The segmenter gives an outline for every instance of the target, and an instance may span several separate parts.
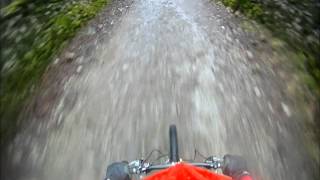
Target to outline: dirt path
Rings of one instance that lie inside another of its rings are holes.
[[[5,169],[9,176],[4,179],[45,180],[69,179],[80,180],[102,179],[107,164],[116,160],[131,160],[145,156],[154,148],[160,149],[165,152],[168,148],[168,139],[167,134],[169,125],[173,123],[178,126],[179,140],[182,157],[192,158],[195,148],[203,154],[221,156],[227,153],[242,154],[247,157],[251,168],[257,179],[272,180],[288,180],[313,179],[314,163],[307,154],[303,144],[304,138],[300,132],[299,125],[301,116],[298,108],[283,90],[283,83],[269,66],[258,66],[259,73],[256,73],[259,60],[264,60],[269,52],[259,53],[252,49],[238,23],[226,9],[206,0],[137,0],[117,8],[113,13],[121,13],[116,20],[101,16],[97,19],[99,32],[93,27],[87,27],[82,33],[95,34],[94,39],[77,43],[80,48],[73,54],[62,55],[75,60],[75,74],[68,76],[59,96],[54,96],[54,109],[48,114],[37,117],[31,116],[31,121],[10,146]],[[36,107],[47,107],[45,101]]]

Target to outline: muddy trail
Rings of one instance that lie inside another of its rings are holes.
[[[206,155],[214,155],[222,157],[225,153],[241,154],[247,158],[250,169],[257,180],[286,180],[315,179],[314,173],[317,168],[314,161],[309,155],[304,144],[308,141],[301,131],[300,126],[303,111],[295,103],[295,99],[286,94],[283,80],[266,63],[272,51],[266,47],[260,52],[253,49],[247,34],[239,27],[239,21],[223,7],[207,0],[135,0],[133,1],[116,1],[80,32],[67,49],[57,58],[44,78],[56,77],[42,85],[43,89],[36,95],[33,105],[25,114],[26,123],[9,147],[2,163],[2,169],[6,174],[5,180],[48,180],[65,179],[84,180],[103,179],[107,165],[116,160],[131,160],[144,157],[153,149],[159,149],[166,153],[168,149],[168,128],[170,124],[177,124],[181,156],[191,160],[195,149]]]

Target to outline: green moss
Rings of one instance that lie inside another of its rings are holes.
[[[31,92],[33,87],[39,80],[53,56],[56,53],[61,49],[67,40],[74,36],[78,29],[86,22],[97,14],[101,8],[109,2],[109,0],[92,0],[90,1],[82,1],[71,3],[66,3],[69,1],[53,1],[36,6],[28,12],[28,16],[22,16],[17,20],[13,18],[3,22],[2,27],[7,27],[13,24],[7,31],[17,32],[26,25],[28,33],[19,33],[15,36],[5,35],[1,36],[1,42],[7,42],[4,51],[1,51],[1,58],[8,61],[1,61],[1,69],[0,110],[1,123],[0,130],[0,141],[4,142],[13,135],[17,125],[17,119],[24,102]],[[2,10],[7,15],[19,8],[21,3],[26,2],[23,0],[16,0]],[[4,66],[10,64],[9,59],[15,65],[9,68]],[[16,43],[17,39],[21,39],[19,43]]]
[[[224,4],[225,5],[232,8],[233,9],[235,9],[237,5],[237,0],[222,0],[222,1]]]
[[[232,8],[234,11],[239,10],[246,14],[248,16],[254,18],[259,18],[261,17],[263,13],[262,6],[259,4],[254,3],[249,0],[221,0],[223,3],[225,5]]]
[[[246,15],[252,18],[261,18],[263,14],[263,11],[261,5],[251,3],[245,8],[249,10],[248,11],[247,10]]]
[[[292,57],[293,62],[295,66],[298,70],[299,71],[299,75],[301,79],[309,88],[316,96],[320,97],[320,89],[319,82],[317,82],[317,78],[319,78],[320,79],[319,69],[313,67],[316,65],[311,65],[312,69],[310,70],[308,70],[308,64],[314,62],[314,60],[310,59],[309,58],[307,54],[302,50],[298,51],[296,51],[289,57]],[[311,75],[305,72],[313,73],[315,74]]]

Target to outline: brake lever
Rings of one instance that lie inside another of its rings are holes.
[[[143,161],[144,160],[133,160],[135,161],[131,161],[129,164],[129,170],[131,174],[140,174],[141,169],[140,171]]]
[[[140,159],[141,160],[135,160],[130,162],[129,165],[129,170],[131,174],[138,174],[145,173],[147,171],[148,167],[150,167],[151,164],[149,163],[145,163],[144,160]]]
[[[219,158],[212,156],[208,157],[205,161],[205,163],[211,164],[211,168],[216,169],[217,169],[221,168],[223,164],[223,160]]]

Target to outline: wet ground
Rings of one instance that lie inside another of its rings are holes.
[[[159,149],[165,153],[168,149],[168,128],[170,124],[177,124],[181,156],[191,160],[195,149],[206,155],[222,156],[227,153],[241,154],[248,159],[250,168],[257,180],[315,179],[314,175],[317,168],[314,161],[309,155],[304,144],[307,140],[301,131],[301,118],[304,118],[303,111],[287,93],[283,79],[264,60],[268,60],[272,48],[263,48],[263,53],[252,48],[251,40],[241,28],[239,20],[224,8],[210,1],[204,0],[136,0],[134,1],[117,1],[87,27],[83,29],[70,45],[71,52],[67,50],[52,64],[52,68],[61,70],[48,72],[45,77],[56,76],[63,80],[52,83],[44,83],[45,89],[36,96],[36,105],[27,111],[26,119],[30,119],[8,148],[8,154],[2,168],[6,174],[4,179],[45,180],[68,179],[83,180],[103,179],[107,164],[119,160],[131,160],[144,157],[153,149]]]

